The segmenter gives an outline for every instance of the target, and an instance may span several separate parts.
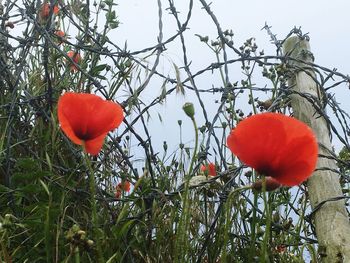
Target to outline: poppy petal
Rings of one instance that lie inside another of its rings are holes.
[[[88,116],[85,114],[87,110],[86,103],[84,103],[84,97],[79,96],[79,94],[67,92],[59,98],[58,105],[58,118],[61,128],[66,135],[70,139],[75,143],[80,145],[83,143],[81,142],[86,132],[87,128]]]
[[[116,128],[120,125],[124,118],[123,114],[123,110],[121,106],[111,101],[106,101],[98,97],[90,101],[89,102],[89,126],[87,132],[88,136],[92,138],[104,133],[112,130]]]
[[[303,182],[311,175],[315,168],[318,154],[318,148],[316,138],[312,131],[307,125],[300,121],[282,114],[272,113],[265,113],[252,116],[240,122],[235,129],[233,129],[228,137],[227,142],[228,146],[233,153],[237,155],[240,160],[247,165],[255,169],[260,173],[272,177],[282,184],[289,186],[297,185]]]
[[[216,170],[215,164],[211,163],[208,164],[209,175],[211,176],[215,176],[217,175]]]
[[[303,136],[303,137],[295,139],[289,143],[285,149],[286,149],[280,157],[280,160],[278,165],[279,170],[274,177],[282,183],[282,184],[290,186],[299,184],[306,180],[310,176],[314,170],[317,162],[318,151],[318,147],[315,138],[311,138],[308,136]]]
[[[106,136],[108,132],[105,133],[95,138],[90,140],[86,140],[84,145],[85,149],[86,152],[91,154],[92,155],[97,155],[100,151],[102,147]]]
[[[257,170],[258,172],[263,173],[266,168],[266,165],[270,165],[276,162],[276,159],[282,151],[283,146],[286,142],[286,134],[284,130],[283,123],[278,116],[276,119],[274,115],[266,113],[252,116],[240,122],[235,129],[233,129],[227,139],[227,145],[234,154],[238,156],[241,161],[247,165]]]
[[[216,171],[216,167],[214,163],[208,163],[207,165],[203,165],[200,167],[201,171],[210,176],[215,176],[217,175]]]

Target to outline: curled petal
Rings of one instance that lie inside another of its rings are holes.
[[[88,119],[88,115],[86,114],[87,110],[87,104],[84,100],[88,97],[84,96],[79,96],[75,93],[66,93],[62,96],[61,96],[58,102],[58,118],[61,128],[66,135],[70,139],[75,143],[81,145],[87,130]]]
[[[100,151],[103,145],[105,138],[107,134],[108,133],[105,133],[95,138],[90,140],[86,140],[84,146],[85,146],[85,150],[86,152],[91,154],[92,155],[97,155]]]

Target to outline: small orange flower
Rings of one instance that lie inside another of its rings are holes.
[[[275,249],[276,252],[279,253],[284,253],[286,250],[286,246],[282,244],[281,245],[277,245]]]
[[[117,188],[119,188],[123,191],[128,192],[130,191],[130,187],[131,185],[129,181],[127,180],[125,181],[124,181],[120,183],[118,183]]]
[[[215,176],[217,175],[216,170],[215,164],[214,163],[210,163],[207,165],[202,165],[200,169],[201,169],[202,172],[206,173],[211,176]]]
[[[116,187],[116,191],[115,196],[116,198],[120,198],[123,191],[124,192],[128,192],[130,191],[130,187],[131,185],[129,181],[127,180],[126,180],[124,181],[120,183],[119,182],[117,186]]]
[[[45,3],[41,6],[40,15],[41,19],[47,19],[50,13],[50,5],[49,3]],[[59,9],[58,5],[55,5],[53,8],[53,14],[57,15],[59,13]]]
[[[69,51],[67,54],[68,57],[72,59],[75,64],[80,64],[81,61],[81,57],[79,53],[73,51]],[[75,66],[77,65],[72,64],[71,66],[70,64],[70,70],[73,71],[73,72],[78,70],[79,69]]]
[[[93,155],[97,155],[101,149],[105,138],[108,132],[113,130],[119,126],[124,119],[122,106],[114,102],[105,100],[93,94],[67,92],[59,98],[58,105],[58,119],[62,130],[72,142],[79,145],[83,145],[86,151],[87,152]]]
[[[60,44],[58,45],[62,44],[62,39],[66,38],[65,37],[65,33],[61,30],[57,30],[56,29],[55,34],[59,40],[58,44]]]
[[[117,189],[115,194],[115,198],[119,199],[121,197],[122,193],[123,192],[119,189]]]
[[[307,179],[311,175],[315,168],[318,155],[318,145],[313,131],[304,123],[294,118],[276,113],[262,113],[247,118],[240,122],[235,129],[233,129],[227,139],[227,146],[242,162],[256,170],[259,174],[272,177],[279,183],[283,185],[290,186],[298,185]]]

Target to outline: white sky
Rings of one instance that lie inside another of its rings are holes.
[[[335,0],[331,2],[326,0],[293,1],[269,0],[236,1],[230,0],[212,0],[211,8],[218,19],[223,30],[232,29],[234,33],[234,46],[239,47],[248,38],[255,37],[259,50],[264,49],[266,54],[274,55],[275,47],[270,43],[270,39],[266,32],[261,30],[266,21],[273,33],[277,35],[277,39],[283,39],[294,26],[302,28],[303,33],[309,32],[311,49],[315,57],[315,63],[330,68],[336,68],[345,75],[350,73],[350,56],[349,52],[350,42],[349,34],[350,18],[349,14],[350,2],[343,0]],[[127,40],[129,51],[139,50],[157,44],[158,28],[158,11],[157,0],[119,0],[116,9],[117,14],[121,23],[119,28],[114,31],[113,40],[122,47]],[[214,55],[193,34],[208,35],[210,39],[215,39],[217,35],[216,28],[208,14],[201,8],[200,0],[194,0],[193,14],[188,26],[190,29],[184,34],[193,73],[215,61]],[[189,129],[184,136],[184,142],[193,140],[193,133],[191,125],[182,112],[181,107],[185,101],[197,102],[193,94],[187,94],[186,98],[175,96],[168,99],[166,105],[157,111],[163,116],[163,124],[157,122],[158,118],[154,116],[155,124],[150,126],[151,132],[161,147],[164,140],[178,144],[178,131],[177,120],[182,119]],[[157,70],[174,78],[174,71],[171,65],[172,60],[179,66],[183,65],[182,55],[179,51],[179,38],[175,42],[166,46],[167,50],[162,58],[161,63]],[[174,18],[165,10],[169,5],[168,1],[162,0],[163,14],[163,33],[165,39],[175,34],[177,30]],[[181,0],[174,0],[182,23],[187,15],[189,1]],[[218,88],[221,80],[211,79],[209,74],[197,81],[197,86],[208,88],[213,84]],[[338,102],[349,109],[349,94],[348,89],[345,93],[339,91],[341,95],[337,97]],[[155,83],[151,91],[147,90],[143,95],[145,99],[160,93],[160,83]],[[241,76],[239,72],[230,69],[230,81],[240,80]],[[213,103],[213,95],[205,99],[214,109],[218,105]],[[233,53],[229,53],[229,58],[237,58]],[[220,98],[219,94],[214,98]]]
[[[289,1],[273,0],[252,0],[247,2],[230,0],[213,0],[211,6],[223,29],[232,29],[235,34],[235,43],[241,43],[248,38],[255,37],[260,46],[268,47],[267,43],[269,39],[265,32],[260,30],[266,21],[272,28],[272,30],[280,40],[295,26],[302,27],[303,32],[310,33],[312,51],[315,55],[317,63],[330,67],[336,67],[341,71],[349,71],[350,67],[349,63],[350,55],[347,51],[350,44],[349,32],[350,20],[349,12],[350,8],[350,2],[343,0],[330,1],[326,0],[310,0],[306,1],[298,0]],[[120,0],[118,4],[117,11],[121,24],[117,30],[116,40],[127,41],[131,50],[146,47],[144,46],[155,44],[158,31],[157,0],[130,0],[126,1]],[[216,30],[210,18],[202,8],[199,0],[194,0],[193,15],[189,27],[193,34],[198,34],[216,36]],[[164,24],[164,38],[171,35],[175,32],[174,19],[163,10]],[[187,14],[189,0],[174,0],[175,4],[182,18]],[[167,0],[162,0],[163,9],[169,6]]]

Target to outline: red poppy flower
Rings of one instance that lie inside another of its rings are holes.
[[[297,119],[276,113],[262,113],[245,119],[239,123],[235,129],[233,129],[227,139],[227,144],[230,150],[245,164],[253,168],[259,173],[273,178],[283,185],[290,186],[298,185],[304,181],[311,175],[315,168],[318,154],[318,148],[315,136],[311,129],[305,124]]]
[[[120,105],[114,102],[104,100],[98,96],[92,94],[67,92],[59,98],[58,105],[58,119],[63,131],[75,144],[84,145],[86,152],[87,152],[93,155],[97,155],[101,149],[105,138],[108,132],[118,127],[121,123],[123,119],[123,111]]]
[[[69,51],[67,54],[67,56],[71,58],[75,64],[80,64],[81,60],[81,57],[79,53],[73,51]],[[78,69],[73,63],[70,67],[71,71],[77,71]]]
[[[206,173],[211,176],[215,176],[217,175],[216,170],[215,164],[214,163],[210,163],[207,165],[202,165],[200,169],[205,173]]]
[[[45,3],[41,6],[40,15],[42,19],[44,19],[48,18],[50,11],[50,5],[49,3]],[[59,13],[59,9],[58,5],[55,5],[53,8],[53,14],[57,15]]]

